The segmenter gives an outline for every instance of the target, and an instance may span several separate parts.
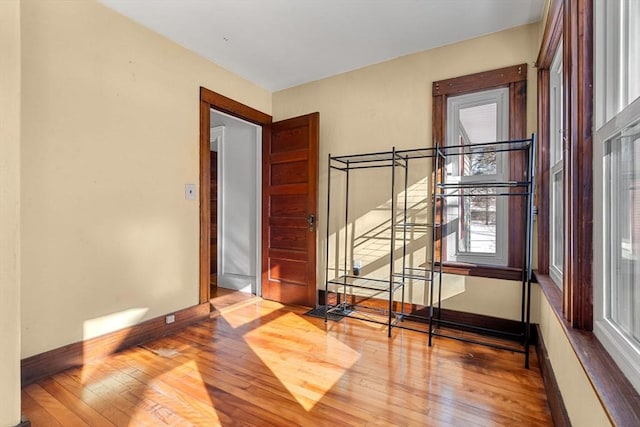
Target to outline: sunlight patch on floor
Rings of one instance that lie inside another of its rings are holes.
[[[94,338],[138,324],[149,309],[145,307],[137,307],[128,309],[87,320],[83,322],[83,366],[81,378],[84,384],[90,382],[94,372],[91,363],[96,357],[96,352],[100,355],[115,353],[121,343],[128,335],[122,333],[119,340],[103,341],[99,349],[94,349],[95,343],[88,341]]]
[[[243,336],[244,340],[255,353],[306,411],[310,411],[355,363],[360,357],[359,353],[309,322],[299,315],[292,313],[287,313],[268,323],[252,330]],[[295,339],[291,339],[291,331],[294,331]]]
[[[221,315],[230,326],[235,329],[243,326],[247,323],[268,315],[281,309],[284,307],[282,304],[271,301],[264,301],[257,305],[254,300],[252,300],[245,303],[241,303],[221,312]]]
[[[176,425],[186,421],[194,425],[222,425],[196,361],[188,361],[169,370],[150,380],[141,396],[141,400],[136,409],[136,413],[141,411],[154,413],[152,415],[169,425]],[[189,393],[180,393],[178,388],[172,386],[180,379],[185,379],[189,386]],[[156,407],[171,407],[180,408],[179,417],[171,411],[162,411],[158,412]],[[149,407],[148,401],[157,403]]]

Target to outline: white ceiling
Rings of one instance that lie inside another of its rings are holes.
[[[97,0],[109,7],[227,69],[271,91],[283,89],[398,57],[540,20],[545,0]]]

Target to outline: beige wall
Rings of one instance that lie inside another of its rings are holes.
[[[351,154],[390,150],[392,146],[403,149],[431,146],[432,81],[523,63],[533,64],[536,57],[540,23],[536,23],[443,47],[406,56],[282,91],[273,94],[273,115],[276,120],[316,111],[320,112],[320,193],[319,217],[321,224],[319,230],[323,231],[326,209],[327,155]],[[351,186],[350,218],[355,227],[362,230],[375,223],[384,224],[384,209],[389,209],[390,183],[387,171],[370,172],[363,178],[354,177]],[[491,293],[473,287],[487,284],[482,279],[466,278],[466,291],[456,297],[455,308],[476,307],[473,311],[485,314],[515,316],[512,307],[496,306],[496,300],[508,300],[514,292],[513,284],[505,281],[493,281]],[[528,70],[527,115],[527,131],[534,132],[536,125],[536,72],[531,66]],[[320,232],[319,247],[319,282],[324,279],[324,233]],[[340,207],[333,205],[331,223],[340,223]],[[332,194],[340,194],[341,178],[332,178]],[[382,259],[375,264],[375,270],[383,274],[388,271]],[[330,261],[341,265],[342,255],[331,252]],[[419,181],[424,174],[410,177],[412,185]],[[345,230],[332,228],[331,234],[339,233],[338,238]],[[518,318],[519,309],[515,309]]]
[[[22,303],[22,358],[198,303],[198,203],[184,201],[183,184],[198,182],[198,88],[204,86],[271,114],[271,94],[152,33],[91,1],[58,2],[22,1],[22,98],[21,94],[20,1],[0,1],[0,49],[7,60],[0,62],[0,183],[0,325],[0,340],[5,350],[0,353],[0,425],[16,425],[19,420],[20,299]],[[431,81],[535,60],[541,27],[534,24],[390,61],[273,94],[275,120],[315,111],[321,112],[321,195],[326,191],[326,154],[343,154],[431,145]],[[608,421],[579,362],[543,294],[534,287],[532,321],[539,322],[573,425],[605,425]],[[519,317],[509,302],[519,284],[479,278],[458,278],[451,284],[462,293],[451,292],[445,307],[510,318]],[[535,128],[535,69],[529,68],[528,131]],[[20,106],[22,102],[22,164],[20,160]],[[319,213],[325,212],[321,196]],[[365,192],[362,199],[376,196]],[[360,207],[360,217],[368,210]]]
[[[22,2],[23,71],[22,264],[22,358],[199,303],[198,302],[199,202],[184,200],[184,183],[199,183],[199,86],[204,86],[264,112],[271,114],[271,93],[166,40],[93,1],[56,1],[26,0]]]
[[[0,224],[0,344],[2,348],[0,352],[0,426],[14,426],[20,422],[20,248],[20,88],[20,1],[16,0],[0,1],[0,50],[2,58],[0,62]]]
[[[598,427],[611,425],[607,415],[569,341],[558,319],[543,293],[539,292],[540,305],[538,315],[540,328],[549,356],[550,361],[571,422],[573,426]]]

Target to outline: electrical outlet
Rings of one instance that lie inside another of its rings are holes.
[[[175,322],[175,315],[173,314],[166,316],[165,321],[166,324],[170,324]]]
[[[197,196],[196,191],[196,185],[194,184],[185,184],[185,199],[188,200],[196,200]]]

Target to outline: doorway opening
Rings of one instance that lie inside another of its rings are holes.
[[[210,217],[211,221],[210,234],[211,247],[210,252],[210,294],[214,294],[217,287],[259,295],[261,294],[260,280],[261,212],[261,203],[262,127],[212,108],[210,108],[210,184]]]

